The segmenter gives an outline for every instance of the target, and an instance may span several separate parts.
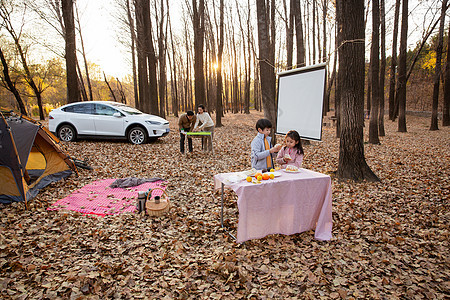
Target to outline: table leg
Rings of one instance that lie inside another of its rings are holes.
[[[211,151],[213,155],[214,153],[213,146],[213,142],[212,135],[209,136]]]
[[[221,224],[221,228],[224,228],[225,230],[232,238],[236,240],[236,237],[232,235],[229,231],[227,231],[223,223],[223,210],[224,204],[223,206],[224,192],[224,183],[221,183],[221,212],[220,216]]]

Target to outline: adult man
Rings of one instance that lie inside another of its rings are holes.
[[[182,114],[179,118],[179,122],[178,122],[180,133],[180,150],[182,154],[184,154],[185,148],[185,140],[186,136],[184,132],[188,132],[193,130],[196,121],[196,117],[194,113],[194,112],[189,110],[184,114]],[[188,146],[189,152],[192,152],[193,150],[192,142],[192,138],[188,137]]]

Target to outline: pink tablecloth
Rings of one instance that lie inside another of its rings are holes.
[[[249,183],[244,180],[228,186],[238,194],[239,219],[237,233],[237,242],[241,243],[247,240],[261,238],[270,234],[282,234],[289,235],[315,229],[315,239],[320,240],[330,240],[332,236],[332,215],[331,180],[330,176],[301,168],[299,173],[288,173],[280,171],[282,175],[272,180],[264,181],[260,184]],[[222,173],[214,176],[215,184],[215,189],[219,189],[228,176],[234,173]]]

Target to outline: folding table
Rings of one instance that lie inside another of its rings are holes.
[[[222,173],[214,176],[215,190],[221,189],[221,224],[223,228],[223,193],[224,187],[230,187],[238,196],[237,205],[238,203],[239,216],[236,240],[239,244],[247,240],[261,238],[270,234],[282,234],[289,235],[314,229],[316,240],[330,240],[332,236],[332,203],[331,180],[330,176],[305,169],[301,169],[296,173],[289,173],[281,170],[281,176],[270,179],[257,184],[243,180],[236,182],[231,182],[227,179],[234,173]]]
[[[201,131],[197,132],[184,132],[185,135],[186,133],[186,137],[193,138],[191,137],[198,138],[202,138],[202,147],[203,149],[205,137],[207,139],[208,139],[211,145],[211,150],[212,154],[214,154],[212,138],[212,133],[207,131]],[[208,150],[207,148],[206,150]]]

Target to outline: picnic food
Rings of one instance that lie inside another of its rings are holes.
[[[292,160],[291,156],[287,153],[286,153],[284,157],[285,159]]]
[[[297,167],[293,165],[289,165],[287,166],[286,167],[286,171],[295,172],[299,171],[298,170],[298,167]]]
[[[264,180],[268,180],[270,178],[269,174],[266,173],[262,175],[262,179]]]
[[[247,182],[251,182],[252,181],[252,177],[248,176],[246,179]]]
[[[270,168],[270,172],[272,172],[276,171],[272,168],[271,170]]]
[[[262,178],[262,173],[259,172],[254,175],[257,180],[258,176],[261,176]]]
[[[258,181],[261,181],[263,179],[262,175],[258,175],[257,178]]]
[[[274,179],[275,175],[273,174],[271,174],[269,175],[270,179]]]
[[[254,168],[251,169],[243,171],[241,172],[246,176],[252,176],[258,171]]]

